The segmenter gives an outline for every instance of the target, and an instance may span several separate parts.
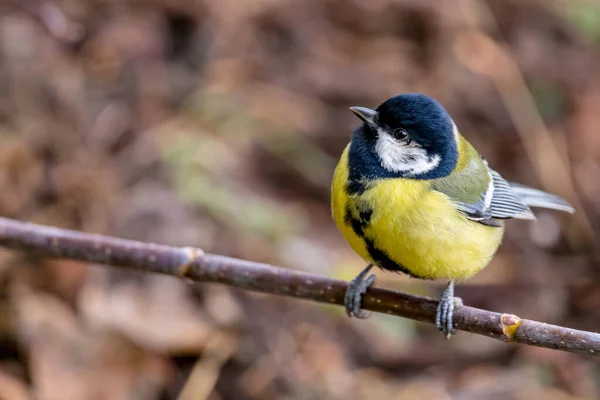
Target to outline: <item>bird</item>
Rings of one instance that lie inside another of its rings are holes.
[[[463,303],[454,294],[455,283],[472,277],[488,265],[502,241],[506,219],[536,220],[530,206],[574,213],[572,205],[560,197],[522,185],[508,182],[497,172],[489,167],[488,163],[461,134],[453,120],[441,104],[430,96],[419,93],[404,93],[388,99],[375,109],[356,106],[349,108],[363,123],[353,133],[336,166],[331,185],[331,205],[333,218],[339,230],[352,249],[368,264],[347,286],[344,304],[348,317],[367,318],[369,314],[360,308],[362,296],[375,281],[375,275],[368,275],[374,266],[386,271],[400,272],[423,280],[444,280],[448,282],[437,306],[435,321],[437,327],[448,340],[455,332],[453,324],[454,309]]]

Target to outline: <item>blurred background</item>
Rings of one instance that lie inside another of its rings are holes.
[[[600,2],[575,0],[370,0],[187,0],[90,1],[60,0],[4,0],[0,6],[0,215],[49,225],[179,246],[197,246],[207,251],[350,280],[364,265],[340,237],[329,215],[329,184],[337,159],[359,122],[347,108],[354,105],[374,107],[392,95],[416,90],[436,97],[452,114],[461,131],[504,177],[567,197],[578,208],[575,216],[540,211],[538,223],[511,222],[502,249],[488,268],[456,290],[467,304],[589,331],[600,328],[600,255],[596,231],[600,223]],[[461,332],[447,343],[433,326],[378,314],[363,322],[346,318],[342,308],[239,291],[216,285],[191,285],[173,278],[140,274],[62,260],[53,261],[2,250],[0,254],[0,399],[224,399],[599,399],[599,363],[588,357],[505,343]],[[444,283],[416,281],[401,275],[378,273],[379,286],[437,298]]]

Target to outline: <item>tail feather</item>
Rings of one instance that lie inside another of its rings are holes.
[[[562,198],[548,193],[519,184],[511,183],[511,187],[523,203],[531,207],[536,207],[550,209],[572,213],[575,211],[572,205]]]

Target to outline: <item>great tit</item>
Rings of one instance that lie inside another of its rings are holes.
[[[460,133],[446,110],[434,99],[426,95],[409,93],[390,98],[374,110],[362,107],[350,107],[351,111],[364,122],[354,132],[337,165],[332,182],[332,213],[337,226],[348,243],[369,265],[349,283],[345,299],[346,312],[350,317],[366,318],[367,314],[360,308],[362,294],[374,283],[375,275],[367,276],[373,266],[404,273],[416,278],[450,280],[442,295],[436,312],[436,326],[448,338],[453,334],[454,288],[455,280],[469,278],[487,266],[502,240],[505,219],[536,220],[529,207],[538,207],[574,213],[573,207],[564,199],[526,186],[509,183],[495,171]]]

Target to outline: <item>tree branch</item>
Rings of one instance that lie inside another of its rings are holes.
[[[88,262],[106,264],[125,268],[189,278],[194,281],[219,283],[247,290],[311,300],[330,304],[343,305],[347,282],[318,275],[294,271],[270,265],[204,253],[201,249],[175,247],[134,241],[55,228],[0,218],[0,246],[33,252],[46,256],[73,259]],[[454,326],[458,329],[502,340],[577,353],[584,353],[596,356],[600,355],[600,334],[572,329],[519,318],[514,315],[497,313],[461,305],[454,312]],[[369,288],[363,298],[363,309],[434,323],[437,301],[425,298],[378,288]]]

